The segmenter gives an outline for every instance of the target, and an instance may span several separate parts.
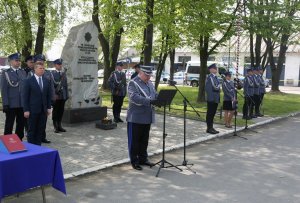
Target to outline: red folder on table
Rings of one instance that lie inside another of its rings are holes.
[[[15,153],[25,151],[27,150],[22,142],[16,134],[12,134],[8,135],[4,135],[0,136],[0,151],[11,153]]]

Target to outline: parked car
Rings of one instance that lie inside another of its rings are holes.
[[[104,76],[104,69],[99,69],[98,72],[98,78],[103,78]]]
[[[186,84],[185,81],[185,73],[183,71],[179,71],[179,72],[174,73],[173,80],[176,81],[176,84],[181,85]]]
[[[167,83],[170,78],[170,74],[163,71],[161,75],[160,82],[161,83]],[[150,80],[154,82],[156,77],[156,69],[155,72],[154,70]]]

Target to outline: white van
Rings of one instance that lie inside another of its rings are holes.
[[[197,87],[199,83],[200,64],[200,61],[189,61],[186,63],[185,76],[185,83],[194,87]],[[207,66],[209,66],[215,63],[216,63],[219,70],[218,69],[219,73],[221,70],[224,71],[224,64],[219,62],[213,61],[208,61],[207,64]]]

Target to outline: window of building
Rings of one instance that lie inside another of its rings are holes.
[[[178,62],[184,62],[184,63],[188,61],[191,61],[191,56],[178,56]]]

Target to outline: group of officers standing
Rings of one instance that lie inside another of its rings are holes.
[[[25,59],[26,67],[21,67],[21,56],[19,53],[15,53],[8,56],[10,68],[2,72],[1,79],[1,91],[3,110],[5,114],[5,118],[4,135],[11,134],[13,133],[13,126],[16,125],[15,132],[21,140],[24,138],[24,134],[26,134],[28,143],[39,145],[42,143],[51,143],[46,137],[46,128],[47,118],[52,112],[52,117],[55,133],[67,131],[61,125],[65,102],[68,98],[67,78],[65,73],[62,68],[62,59],[57,59],[53,61],[55,70],[51,71],[45,70],[45,64],[46,60],[44,54],[39,54],[34,56],[30,56]]]
[[[207,76],[205,88],[206,92],[207,108],[206,120],[207,126],[207,133],[214,134],[220,133],[213,128],[213,123],[214,117],[216,113],[218,105],[220,102],[220,97],[221,85],[224,94],[223,99],[224,121],[225,127],[232,129],[231,122],[233,115],[237,113],[237,90],[240,81],[235,79],[235,83],[231,78],[232,74],[229,72],[225,72],[225,78],[223,78],[223,82],[220,82],[217,76],[217,68],[216,64],[213,64],[208,67],[210,74]],[[265,81],[263,77],[263,71],[259,66],[254,68],[249,68],[246,70],[247,74],[243,82],[244,97],[243,114],[243,119],[249,120],[253,118],[262,117],[261,108],[264,96],[266,92],[265,87]]]

